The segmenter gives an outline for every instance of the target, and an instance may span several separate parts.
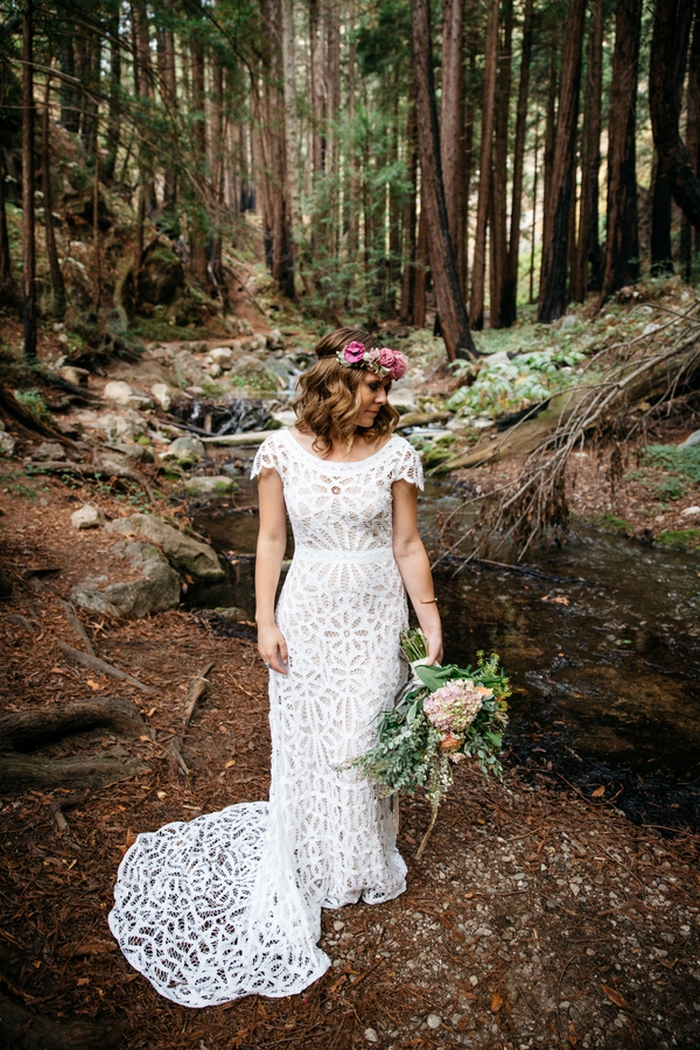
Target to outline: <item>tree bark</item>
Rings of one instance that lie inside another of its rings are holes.
[[[0,749],[21,752],[30,751],[68,735],[86,731],[99,726],[109,726],[116,731],[136,735],[143,734],[147,728],[136,704],[122,697],[116,696],[94,700],[42,707],[0,715]]]
[[[17,289],[13,278],[5,204],[5,175],[4,166],[0,156],[0,295],[6,303],[15,303],[17,298]]]
[[[455,263],[460,289],[464,290],[466,281],[466,252],[465,241],[466,217],[466,188],[464,179],[465,161],[464,137],[465,125],[464,102],[465,88],[464,65],[464,0],[442,0],[442,67],[440,135],[441,157],[448,222],[455,258]]]
[[[575,266],[571,273],[570,286],[571,298],[583,303],[590,285],[599,290],[602,278],[602,255],[599,238],[599,212],[598,208],[600,157],[600,143],[602,108],[602,65],[604,18],[604,0],[595,0],[589,38],[586,85],[585,90],[581,159],[581,194],[578,239]]]
[[[700,0],[696,0],[693,32],[688,63],[688,74],[686,98],[686,144],[696,173],[700,174]],[[692,225],[684,214],[682,221],[681,234],[681,252],[685,281],[690,282],[693,270],[693,250],[700,253],[700,227],[695,227],[694,246],[693,241]]]
[[[470,307],[473,329],[478,330],[483,329],[484,311],[486,245],[486,233],[489,199],[492,147],[495,107],[498,41],[498,0],[491,0],[486,33],[484,82],[482,111],[478,198],[472,267],[472,285]]]
[[[322,24],[319,13],[320,4],[318,0],[309,0],[310,67],[311,83],[312,118],[312,161],[313,185],[324,170],[324,151],[325,147],[324,120],[325,107],[322,58],[323,50],[321,34],[321,28]]]
[[[281,0],[281,54],[283,78],[286,194],[289,206],[288,218],[290,239],[289,250],[289,267],[291,271],[289,282],[294,292],[295,251],[294,246],[296,228],[300,218],[300,192],[296,86],[296,65],[294,35],[294,0]]]
[[[109,183],[113,182],[115,177],[117,156],[120,142],[120,122],[119,99],[121,84],[121,51],[119,6],[109,16],[108,24],[109,28],[110,62],[109,91],[109,99],[106,138],[106,154],[102,167],[103,178]]]
[[[25,0],[22,18],[22,203],[23,210],[22,229],[23,257],[23,308],[24,354],[28,361],[36,360],[36,297],[35,274],[35,212],[34,207],[35,179],[33,71],[33,0]]]
[[[526,0],[523,26],[520,73],[517,108],[513,161],[513,178],[510,231],[502,296],[501,320],[504,327],[509,327],[515,322],[517,315],[517,300],[521,217],[522,211],[522,191],[527,120],[527,112],[533,32],[533,0]]]
[[[411,17],[413,53],[417,92],[416,108],[419,150],[423,189],[422,199],[426,212],[428,251],[440,322],[449,358],[477,356],[470,329],[468,315],[461,295],[448,223],[440,158],[440,145],[432,62],[429,9],[427,0],[411,0]]]
[[[503,314],[507,264],[507,170],[512,48],[513,4],[512,0],[503,0],[501,7],[502,40],[499,48],[494,127],[494,160],[492,168],[492,215],[490,245],[490,267],[491,271],[490,294],[490,327],[496,329],[504,326]]]
[[[42,120],[42,179],[46,246],[51,276],[54,304],[54,312],[59,321],[63,321],[66,310],[66,295],[63,277],[58,258],[53,220],[51,172],[50,159],[50,96],[51,76],[47,72]]]
[[[691,155],[680,136],[679,125],[681,98],[693,6],[688,0],[657,0],[649,70],[649,96],[653,138],[659,161],[668,180],[672,196],[693,226],[700,227],[700,180]]]
[[[415,102],[415,86],[411,78],[410,96],[408,108],[406,138],[407,166],[407,179],[410,188],[406,200],[403,219],[403,266],[401,296],[399,315],[401,321],[410,324],[415,324],[416,252],[417,195],[418,155],[416,113]]]
[[[201,26],[197,26],[196,31],[192,34],[190,47],[192,76],[193,134],[193,148],[196,171],[197,196],[193,204],[191,221],[190,266],[192,274],[204,288],[210,288],[208,243],[209,235],[205,197],[207,190],[207,150],[205,88],[206,81],[204,44],[201,33]],[[197,9],[202,20],[201,1],[197,0]]]
[[[174,34],[170,28],[162,28],[158,34],[157,42],[158,48],[159,88],[162,104],[173,122],[178,121],[178,108],[176,74],[176,64]],[[177,204],[177,169],[172,159],[168,158],[164,165],[163,206],[166,211],[173,212]],[[175,147],[175,141],[168,147],[172,151]]]
[[[656,277],[673,274],[674,268],[672,253],[671,225],[672,221],[672,197],[670,185],[664,166],[657,154],[654,159],[653,170],[650,238],[651,274]]]
[[[616,27],[608,131],[608,197],[605,266],[600,303],[611,293],[637,280],[639,276],[639,254],[635,141],[637,84],[642,5],[641,0],[618,0],[616,15]]]
[[[552,168],[552,178],[550,190],[550,205],[544,217],[542,279],[538,315],[539,323],[550,323],[564,314],[567,304],[567,267],[572,180],[575,157],[576,123],[581,73],[582,45],[586,4],[584,0],[569,0],[562,69],[562,74]]]

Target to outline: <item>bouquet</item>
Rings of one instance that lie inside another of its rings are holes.
[[[510,694],[507,678],[500,667],[497,654],[492,654],[488,660],[479,651],[475,668],[424,664],[428,654],[427,641],[421,631],[416,629],[401,634],[402,650],[411,666],[412,676],[396,697],[393,709],[382,713],[377,743],[368,751],[353,761],[352,765],[361,768],[387,797],[403,792],[412,795],[418,787],[424,787],[432,809],[431,822],[418,851],[418,857],[422,854],[436,820],[440,804],[453,782],[453,766],[469,757],[474,758],[486,776],[491,773],[502,779],[502,768],[498,757],[502,751],[502,737],[508,721],[506,699]]]

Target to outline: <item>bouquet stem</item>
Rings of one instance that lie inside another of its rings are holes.
[[[431,820],[418,849],[416,856],[420,858],[425,849],[437,819],[439,807],[439,802],[432,804],[432,813]]]

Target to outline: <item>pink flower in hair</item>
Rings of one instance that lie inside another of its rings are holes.
[[[408,361],[404,354],[400,351],[395,351],[387,347],[382,347],[379,352],[379,363],[382,367],[387,369],[393,380],[398,380],[406,373],[408,366]]]
[[[350,364],[357,364],[362,362],[366,351],[364,345],[357,341],[352,341],[343,348],[343,355],[346,361]]]

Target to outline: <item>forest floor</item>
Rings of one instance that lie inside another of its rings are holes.
[[[93,753],[141,757],[145,769],[132,778],[87,795],[66,811],[67,827],[57,827],[53,805],[61,793],[32,791],[3,798],[0,811],[0,991],[33,1013],[52,1019],[55,1045],[160,1050],[226,1050],[283,1046],[292,1050],[353,1050],[364,1046],[424,1050],[461,1046],[479,1050],[574,1047],[637,1050],[697,1047],[700,1043],[700,876],[697,833],[632,824],[597,790],[588,795],[563,783],[554,773],[507,765],[502,785],[462,766],[422,859],[415,854],[431,813],[422,799],[402,800],[399,846],[409,865],[408,890],[401,898],[377,908],[362,904],[323,914],[322,945],[333,965],[306,993],[277,1000],[253,997],[221,1007],[189,1011],[160,998],[120,955],[106,925],[117,865],[136,834],[236,803],[267,797],[269,756],[265,674],[249,625],[227,638],[208,613],[177,610],[130,622],[88,616],[85,623],[97,655],[143,682],[151,693],[68,663],[58,644],[80,645],[62,605],[74,583],[96,566],[109,573],[111,554],[101,531],[73,532],[69,515],[83,502],[99,502],[109,519],[125,514],[125,503],[104,486],[24,475],[20,461],[0,460],[0,562],[13,583],[12,596],[0,604],[0,643],[4,666],[3,708],[9,712],[119,694],[137,704],[152,734],[135,739],[99,729],[44,748],[46,757]],[[163,744],[178,730],[189,683],[211,663],[207,689],[183,742],[189,777],[172,770]],[[589,458],[586,514],[611,513],[609,494],[602,495],[596,457]],[[635,529],[649,526],[642,492],[612,509]],[[81,1042],[60,1042],[62,1027],[78,1020],[92,1023]],[[663,512],[665,529],[682,523],[682,504]],[[33,1023],[30,1017],[10,1047],[28,1047]],[[40,439],[17,433],[24,456]],[[129,379],[129,365],[118,363],[118,377]]]

